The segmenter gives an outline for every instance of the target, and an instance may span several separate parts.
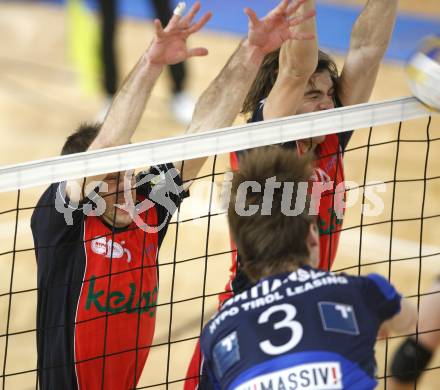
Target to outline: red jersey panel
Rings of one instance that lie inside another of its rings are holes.
[[[133,225],[131,229],[112,235],[111,231],[97,218],[93,217],[85,219],[84,240],[86,256],[86,266],[83,285],[78,303],[75,333],[75,356],[78,385],[81,389],[101,389],[103,379],[105,389],[127,389],[136,386],[147,358],[154,334],[155,320],[155,306],[157,299],[157,274],[156,263],[158,244],[158,234],[147,233]],[[148,211],[147,222],[149,226],[157,226],[157,215],[154,207]],[[141,217],[145,220],[145,211]],[[134,376],[136,363],[136,377]]]
[[[316,148],[317,158],[317,163],[313,180],[324,190],[320,196],[319,207],[317,211],[320,236],[320,260],[319,269],[330,270],[335,258],[339,241],[340,232],[342,228],[342,219],[344,211],[342,200],[345,200],[343,161],[343,152],[351,137],[352,131],[330,135]],[[243,272],[237,269],[237,254],[235,245],[231,239],[232,261],[230,269],[230,279],[226,285],[224,293],[219,294],[219,306],[234,295],[234,291],[241,291],[249,286],[249,282]],[[184,390],[193,390],[198,388],[202,362],[199,342],[198,341],[188,369],[184,386]],[[259,105],[249,122],[256,122],[264,120],[263,115],[264,99]],[[239,169],[238,153],[230,153],[230,160],[231,170]],[[286,148],[292,148],[293,153],[297,150],[296,142],[289,142],[281,145]]]
[[[343,162],[343,153],[338,135],[333,134],[327,136],[323,143],[318,146],[316,150],[317,155],[315,171],[313,181],[319,183],[319,187],[326,190],[317,192],[319,196],[318,220],[320,236],[320,261],[319,268],[325,270],[329,270],[334,262],[338,246],[340,233],[342,226],[342,218],[344,210],[342,201],[345,197]],[[202,364],[201,360],[200,345],[198,341],[188,369],[184,386],[184,390],[192,390],[197,389],[199,382],[199,376]],[[230,279],[226,285],[224,293],[219,294],[219,306],[221,307],[223,303],[234,295],[232,284],[236,278],[237,272],[237,257],[236,246],[231,239],[232,261],[230,269]],[[230,153],[230,164],[232,170],[238,170],[239,166],[237,153]],[[292,147],[292,153],[297,153],[296,143],[289,143],[283,147]],[[341,220],[337,217],[341,215]]]
[[[320,239],[320,261],[319,268],[325,270],[330,270],[336,256],[340,233],[342,226],[344,209],[341,200],[345,199],[344,183],[343,154],[338,135],[332,134],[326,136],[325,140],[315,149],[317,154],[315,172],[313,181],[322,183],[322,194],[319,190],[317,193],[320,197],[319,208],[318,212]],[[239,169],[237,153],[233,152],[230,156],[231,169],[235,170]],[[236,264],[232,264],[231,271],[235,272],[236,268]],[[292,152],[296,152],[297,148],[293,148]],[[233,260],[237,257],[233,254]],[[234,244],[232,250],[236,249]]]
[[[151,229],[142,229],[135,224],[125,228],[111,228],[94,216],[86,216],[83,207],[96,205],[93,194],[79,205],[71,202],[65,194],[65,183],[54,183],[43,193],[35,208],[31,221],[37,264],[38,297],[37,302],[37,366],[39,386],[43,389],[75,390],[80,389],[101,389],[104,377],[104,389],[127,389],[135,387],[147,358],[154,331],[158,283],[156,257],[173,214],[181,202],[189,194],[183,190],[180,176],[171,163],[152,168],[138,175],[136,181],[137,201],[148,201],[139,205],[139,209],[148,205],[146,211],[140,213],[138,223],[145,222]]]
[[[320,238],[320,261],[319,268],[326,271],[330,270],[335,259],[342,227],[344,209],[342,200],[345,200],[344,172],[343,167],[343,153],[339,142],[339,138],[336,134],[326,135],[326,140],[317,147],[317,163],[314,180],[328,185],[329,189],[323,192],[320,199],[318,219]]]

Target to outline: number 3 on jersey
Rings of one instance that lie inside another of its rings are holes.
[[[300,322],[293,320],[297,313],[295,306],[288,304],[281,304],[272,306],[263,312],[261,314],[258,319],[258,324],[263,324],[269,322],[270,318],[274,313],[281,312],[285,312],[285,317],[280,321],[273,323],[273,329],[277,330],[285,328],[289,328],[291,332],[291,335],[288,341],[284,344],[279,346],[273,345],[269,339],[267,339],[259,343],[261,350],[268,355],[278,355],[286,352],[292,349],[301,341],[303,334],[303,328]]]

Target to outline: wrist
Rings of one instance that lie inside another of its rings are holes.
[[[150,50],[147,50],[142,57],[143,67],[145,69],[147,68],[153,71],[160,71],[167,65],[155,59],[150,52]]]
[[[279,72],[279,76],[287,83],[292,85],[301,86],[306,86],[308,83],[310,79],[313,74],[313,72],[299,72],[295,69],[294,68],[282,67],[280,66]]]
[[[246,62],[251,65],[258,67],[261,65],[265,56],[261,51],[259,47],[256,46],[251,44],[248,39],[245,39],[242,43],[242,48],[244,49],[245,53]]]
[[[163,63],[163,56],[157,48],[157,44],[156,39],[155,37],[151,42],[149,47],[148,48],[144,53],[142,57],[142,61],[145,68],[147,67],[153,70],[154,69],[160,70],[165,67],[166,64]]]

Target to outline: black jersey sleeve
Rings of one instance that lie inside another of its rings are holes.
[[[38,284],[43,283],[50,274],[50,270],[63,264],[65,259],[69,258],[69,254],[76,248],[78,244],[83,242],[82,230],[85,214],[93,210],[101,203],[105,204],[104,200],[94,192],[90,195],[93,199],[87,198],[83,201],[79,203],[74,202],[69,199],[65,192],[65,182],[51,184],[42,195],[37,204],[33,212],[31,219],[31,227],[34,243],[35,254],[38,265]]]
[[[343,152],[345,152],[347,146],[353,134],[353,130],[349,131],[347,131],[342,133],[338,133],[338,135],[339,143]],[[344,107],[340,100],[338,96],[336,95],[334,100],[335,106],[336,108],[340,107]]]
[[[33,212],[31,219],[31,227],[34,237],[35,243],[41,246],[53,245],[62,240],[65,241],[64,235],[76,232],[84,219],[84,214],[94,211],[103,199],[94,191],[86,198],[80,202],[74,202],[70,200],[66,193],[66,182],[51,184],[45,191],[40,198]]]
[[[165,164],[152,167],[147,171],[139,173],[136,180],[136,193],[141,195],[147,198],[155,204],[158,216],[158,225],[159,247],[163,240],[172,216],[184,199],[189,196],[189,192],[183,189],[182,180],[179,171],[175,168],[173,164]]]
[[[256,109],[253,113],[251,117],[248,121],[248,123],[252,123],[262,121],[264,121],[263,111],[264,107],[264,101],[263,99],[258,105]]]
[[[364,290],[363,293],[368,305],[377,315],[381,322],[388,320],[400,312],[401,304],[401,295],[396,290],[393,285],[388,282],[388,280],[379,274],[374,273],[362,278]]]
[[[350,131],[339,133],[338,134],[339,143],[343,152],[345,152],[345,151],[350,140],[353,134],[353,132],[352,130]]]
[[[257,122],[265,120],[264,119],[263,115],[264,101],[261,101],[258,105],[256,110],[255,110],[252,115],[250,119],[249,117],[248,123],[252,123]],[[240,159],[244,154],[253,149],[246,149],[244,150],[236,151],[237,157]]]

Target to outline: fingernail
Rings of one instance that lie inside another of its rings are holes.
[[[182,16],[186,7],[186,3],[184,2],[179,2],[175,9],[174,8],[173,14],[178,16]]]

